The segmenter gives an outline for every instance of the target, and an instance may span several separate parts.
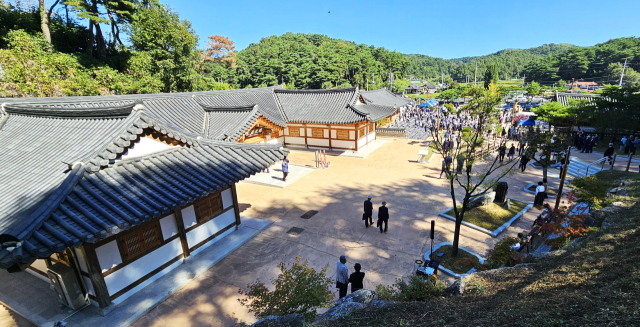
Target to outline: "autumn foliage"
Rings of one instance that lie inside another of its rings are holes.
[[[204,53],[205,55],[204,60],[207,61],[222,62],[234,68],[236,61],[235,42],[226,37],[219,35],[208,36],[207,46],[208,46]]]

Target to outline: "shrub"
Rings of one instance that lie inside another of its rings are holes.
[[[247,297],[238,299],[241,305],[249,307],[249,312],[254,312],[257,318],[262,318],[272,315],[284,315],[296,313],[303,315],[306,321],[312,321],[316,315],[316,309],[322,307],[328,307],[333,297],[330,288],[332,281],[327,275],[328,267],[318,271],[309,267],[309,261],[300,264],[300,257],[296,257],[296,262],[288,268],[283,262],[279,263],[280,275],[270,283],[276,288],[271,292],[266,285],[258,280],[247,286],[247,290],[240,289],[238,293]]]
[[[606,195],[608,191],[608,185],[598,180],[597,175],[592,175],[582,178],[577,178],[572,181],[572,187],[574,187],[576,191],[576,195],[578,200],[582,201],[586,201],[594,209],[598,209],[602,208],[606,200]]]
[[[376,293],[379,299],[383,300],[392,301],[408,302],[415,301],[426,301],[433,298],[441,296],[443,294],[445,287],[444,283],[433,278],[426,278],[422,276],[415,275],[411,275],[407,282],[403,279],[397,279],[395,284],[388,286],[378,285],[376,288]]]
[[[506,237],[496,243],[493,249],[489,251],[487,262],[488,267],[494,269],[499,267],[503,265],[508,266],[513,266],[524,261],[522,255],[515,251],[511,246],[521,241],[517,238],[511,237]]]

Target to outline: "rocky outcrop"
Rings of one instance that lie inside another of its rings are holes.
[[[302,327],[305,321],[303,316],[299,314],[290,314],[283,316],[269,316],[262,319],[253,324],[252,327]]]
[[[336,320],[357,310],[362,309],[376,301],[375,306],[385,305],[377,301],[377,296],[374,291],[362,289],[348,295],[340,300],[327,311],[317,317],[314,323],[319,323],[319,322]]]

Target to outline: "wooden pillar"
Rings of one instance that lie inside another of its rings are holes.
[[[182,248],[183,252],[183,258],[187,259],[190,255],[190,251],[187,239],[185,230],[184,223],[181,211],[181,208],[179,208],[174,211],[174,215]]]
[[[330,123],[328,126],[329,130],[329,149],[333,148],[332,147],[332,143],[331,141],[332,137],[332,133],[331,126]]]
[[[307,126],[305,122],[303,125],[304,133],[305,141],[305,145],[308,149],[307,137],[308,135]]]
[[[235,183],[231,185],[231,187],[233,203],[235,213],[236,225],[236,229],[237,231],[238,227],[241,223],[239,207],[237,195],[237,191]]]
[[[355,151],[358,151],[358,123],[356,123],[354,124],[355,128]]]
[[[95,293],[95,299],[101,309],[108,307],[111,303],[109,292],[107,288],[95,250],[94,243],[85,243],[81,248],[85,257],[89,276]]]

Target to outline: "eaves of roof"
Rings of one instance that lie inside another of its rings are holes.
[[[123,160],[93,173],[88,172],[82,163],[75,164],[66,181],[58,188],[56,197],[51,197],[46,205],[38,209],[38,217],[17,236],[18,243],[0,249],[0,268],[8,268],[15,264],[27,264],[38,258],[47,257],[68,247],[77,247],[86,242],[93,242],[121,232],[151,219],[163,216],[202,197],[225,188],[258,172],[283,158],[289,151],[277,145],[252,145],[201,139],[191,147],[179,147],[136,158]]]

